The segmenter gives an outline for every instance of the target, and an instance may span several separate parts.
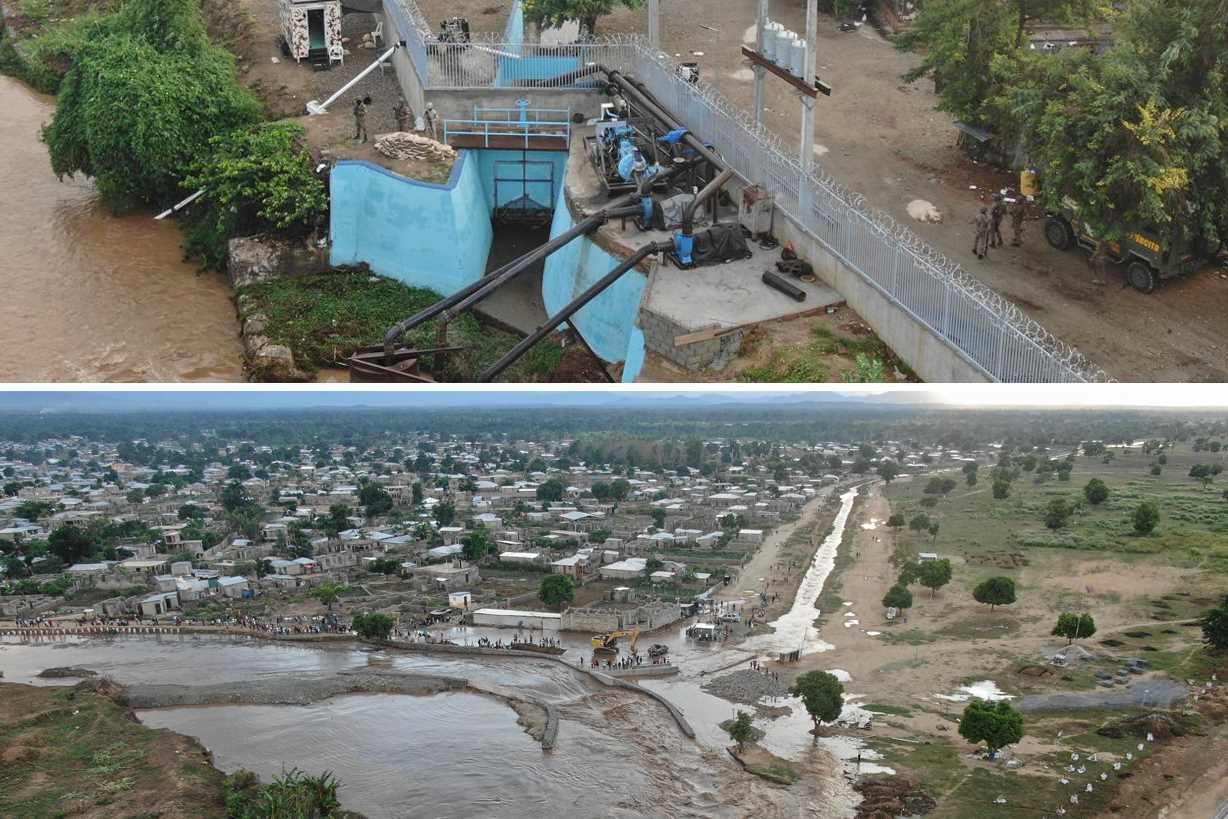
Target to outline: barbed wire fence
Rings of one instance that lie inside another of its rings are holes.
[[[1005,382],[1104,382],[1114,380],[1073,346],[1065,342],[883,210],[868,203],[862,195],[843,186],[815,162],[807,169],[776,135],[754,122],[751,113],[732,104],[715,86],[702,80],[692,83],[680,75],[676,61],[637,35],[603,36],[572,44],[511,43],[499,32],[472,34],[469,43],[440,42],[414,0],[388,0],[395,26],[406,43],[419,75],[428,91],[483,88],[584,90],[593,86],[593,77],[567,77],[576,68],[592,65],[625,72],[641,81],[682,124],[712,145],[744,182],[759,184],[774,195],[776,206],[810,237],[990,379]]]

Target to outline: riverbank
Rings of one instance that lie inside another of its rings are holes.
[[[337,696],[360,693],[390,693],[423,696],[449,691],[462,690],[469,686],[467,680],[453,677],[396,673],[351,673],[347,672],[325,677],[271,676],[240,683],[223,683],[196,685],[149,685],[135,684],[127,686],[126,702],[133,708],[141,709],[191,706],[231,705],[307,705]]]
[[[92,819],[119,816],[157,815],[166,819],[206,819],[226,817],[225,775],[213,766],[211,756],[197,740],[166,730],[148,728],[137,721],[131,709],[117,701],[123,690],[110,682],[91,681],[69,688],[0,683],[0,816],[77,816]]]

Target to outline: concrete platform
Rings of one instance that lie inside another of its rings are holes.
[[[754,242],[747,243],[753,257],[728,263],[682,270],[667,261],[651,263],[646,271],[648,282],[635,323],[644,331],[646,348],[691,371],[722,368],[740,352],[743,332],[756,324],[816,314],[845,301],[838,292],[820,282],[807,284],[789,276],[789,281],[806,293],[806,300],[798,302],[764,284],[760,277],[780,260],[780,247],[765,251]],[[607,207],[610,201],[584,153],[584,135],[592,129],[579,128],[574,134],[567,169],[567,200],[576,220]],[[612,255],[625,257],[648,242],[670,241],[672,234],[664,231],[639,231],[630,220],[615,219],[598,229],[590,238]],[[738,220],[735,207],[721,208],[716,216],[721,223],[732,224]],[[724,188],[736,202],[742,185],[736,179]],[[711,221],[696,224],[696,232],[710,227]]]

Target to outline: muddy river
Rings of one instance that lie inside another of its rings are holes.
[[[40,127],[53,116],[54,99],[35,93],[10,77],[0,76],[0,197],[0,288],[3,318],[0,322],[0,381],[242,381],[238,328],[227,281],[220,273],[198,274],[194,264],[183,261],[180,230],[172,222],[155,222],[147,211],[116,218],[101,202],[91,183],[81,178],[57,180],[38,136]]]

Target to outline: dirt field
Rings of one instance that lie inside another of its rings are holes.
[[[1139,753],[1133,737],[1110,739],[1095,732],[1107,722],[1145,710],[1093,707],[1078,711],[1028,711],[1025,740],[1010,750],[1011,766],[983,761],[954,731],[963,702],[940,699],[975,681],[991,680],[1013,698],[1056,691],[1098,693],[1093,671],[1114,671],[1120,657],[1146,657],[1154,670],[1131,678],[1145,688],[1149,679],[1210,681],[1216,668],[1190,624],[1223,592],[1218,570],[1225,513],[1217,493],[1206,492],[1185,476],[1189,463],[1208,456],[1179,450],[1170,454],[1165,477],[1146,493],[1159,501],[1164,515],[1160,530],[1144,545],[1116,533],[1122,505],[1137,504],[1137,475],[1146,473],[1147,458],[1121,455],[1108,464],[1080,456],[1070,483],[1032,485],[1024,477],[1016,481],[1009,500],[995,502],[984,486],[958,488],[927,513],[942,523],[936,542],[905,529],[898,532],[883,525],[893,511],[915,514],[925,478],[869,487],[851,523],[850,563],[826,592],[821,637],[835,648],[780,668],[789,677],[806,670],[842,668],[852,676],[845,689],[880,716],[870,736],[891,766],[917,777],[940,803],[936,817],[979,815],[997,794],[1019,808],[1002,808],[1002,816],[1032,816],[1067,796],[1063,761],[1071,752],[1098,753],[1123,764],[1130,778],[1114,774],[1094,795],[1084,795],[1082,815],[1208,817],[1225,797],[1221,755],[1205,751],[1228,743],[1227,711],[1204,697],[1204,720],[1196,735],[1158,742]],[[880,600],[898,575],[897,561],[921,550],[934,550],[953,561],[953,580],[935,594],[915,584],[906,622],[887,623]],[[1076,495],[1090,477],[1100,477],[1111,487],[1113,508],[1084,512],[1060,537],[1079,545],[1076,549],[1040,544],[1044,527],[1037,512],[1052,495]],[[1045,656],[1066,643],[1049,635],[1057,611],[1092,611],[1098,631],[1080,644],[1101,657],[1062,669],[1050,665]],[[971,599],[970,587],[993,573],[1014,577],[1019,590],[1016,604],[993,611]],[[1219,544],[1202,553],[1207,534]],[[1124,757],[1128,750],[1138,755],[1137,764]]]

